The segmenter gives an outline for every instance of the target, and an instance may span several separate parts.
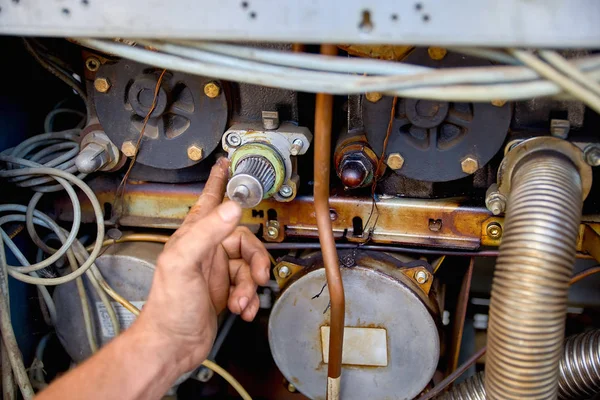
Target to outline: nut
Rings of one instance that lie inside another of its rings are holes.
[[[86,59],[85,64],[86,67],[89,71],[94,72],[98,71],[99,67],[100,67],[101,63],[99,59],[95,57],[90,57]]]
[[[393,153],[388,156],[386,164],[392,169],[394,170],[398,170],[402,168],[405,160],[404,159],[399,153]]]
[[[375,103],[382,99],[383,95],[382,93],[378,92],[371,92],[365,94],[366,99],[370,102]]]
[[[126,141],[121,145],[121,150],[125,156],[129,157],[133,157],[136,153],[136,148],[135,144],[131,141]]]
[[[600,166],[600,147],[597,145],[590,145],[584,149],[584,156],[586,161],[590,166],[595,167]]]
[[[279,272],[278,270],[278,275],[280,278],[284,278],[288,277],[291,273],[289,267],[284,265],[285,266],[280,267]]]
[[[428,50],[428,54],[431,59],[436,60],[441,60],[446,56],[447,52],[448,51],[444,48],[438,47],[429,47]]]
[[[429,278],[429,274],[426,272],[422,270],[420,270],[415,273],[415,279],[419,284],[423,284],[427,282]]]
[[[110,81],[106,78],[105,78],[99,77],[101,78],[96,78],[94,82],[94,86],[97,91],[101,93],[107,93],[109,90],[111,86]]]
[[[500,224],[496,222],[492,222],[490,223],[489,223],[486,229],[487,235],[491,238],[496,240],[501,238],[502,234],[502,228]]]
[[[198,161],[202,159],[203,157],[203,149],[200,147],[195,145],[191,145],[193,146],[188,147],[187,152],[188,158],[193,161]]]
[[[479,168],[478,160],[473,157],[468,156],[461,161],[461,167],[463,172],[467,174],[472,174],[476,172]]]
[[[496,99],[497,100],[492,100],[491,104],[496,107],[503,107],[507,102],[506,100]]]
[[[499,192],[498,189],[497,184],[492,184],[488,189],[486,193],[485,203],[488,210],[492,212],[493,215],[498,215],[504,212],[506,208],[506,197]]]
[[[208,83],[204,86],[204,92],[207,97],[212,98],[216,98],[220,95],[221,89],[216,83],[212,82]]]

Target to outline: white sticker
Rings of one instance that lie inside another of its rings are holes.
[[[96,306],[101,327],[102,335],[105,338],[111,338],[115,336],[114,328],[105,305],[101,302],[97,302]],[[110,302],[118,318],[121,330],[125,330],[131,326],[137,317],[120,304],[116,302]],[[136,308],[141,309],[145,303],[145,301],[135,301],[130,303],[136,307]]]

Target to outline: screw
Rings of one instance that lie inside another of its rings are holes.
[[[135,144],[131,141],[126,141],[121,145],[121,150],[125,156],[129,157],[133,157],[136,154],[137,150]]]
[[[467,157],[461,161],[461,167],[463,172],[467,174],[472,174],[478,170],[479,169],[479,165],[477,159],[474,158],[469,156],[470,157]]]
[[[236,133],[231,133],[226,137],[226,141],[228,145],[232,147],[236,147],[240,145],[242,141],[241,137]]]
[[[198,161],[202,159],[203,157],[203,150],[202,148],[195,145],[191,145],[193,146],[188,147],[187,152],[188,158],[193,161]]]
[[[405,160],[404,159],[399,153],[393,153],[388,156],[386,164],[393,170],[398,170],[402,168]]]
[[[279,232],[278,228],[274,226],[271,226],[267,228],[267,236],[271,238],[276,238],[279,236]]]
[[[89,71],[94,72],[98,71],[99,68],[101,64],[100,60],[95,57],[90,57],[86,59],[85,63],[86,67]]]
[[[600,166],[600,148],[596,145],[589,145],[589,146],[585,148],[584,153],[585,159],[588,164],[593,167]]]
[[[96,78],[94,82],[94,86],[97,91],[101,93],[106,93],[110,90],[111,85],[108,79],[106,78]]]
[[[382,99],[383,95],[382,93],[378,92],[371,92],[365,94],[366,99],[370,102],[375,103]]]
[[[278,272],[278,276],[281,278],[285,278],[289,276],[291,273],[289,267],[284,265],[284,266],[281,267]]]
[[[442,224],[443,224],[441,219],[429,219],[429,225],[428,223],[429,229],[430,231],[435,232],[439,232],[442,228]]]
[[[287,387],[287,390],[292,393],[295,393],[297,389],[296,388],[292,383],[289,383]]]
[[[496,240],[501,238],[502,234],[502,228],[500,224],[496,222],[492,222],[487,226],[486,230],[489,237]]]
[[[209,82],[211,83],[207,83],[204,87],[204,92],[207,97],[212,98],[217,98],[220,94],[221,90],[219,86],[215,83],[213,82]]]
[[[448,51],[444,48],[438,47],[429,47],[428,50],[428,54],[431,59],[436,60],[440,60],[444,59]]]
[[[415,273],[415,279],[419,284],[423,284],[427,282],[429,278],[429,277],[428,273],[422,270],[420,270]]]
[[[330,217],[331,221],[336,221],[338,217],[337,212],[335,210],[331,209],[330,210]]]
[[[496,99],[491,101],[491,104],[496,107],[503,107],[507,102],[506,100]]]
[[[281,196],[286,198],[292,196],[293,192],[293,189],[288,185],[282,185],[281,189],[280,187],[279,193]]]
[[[290,149],[290,153],[295,156],[299,154],[300,150],[304,147],[304,142],[300,139],[295,139],[292,143],[292,145]]]

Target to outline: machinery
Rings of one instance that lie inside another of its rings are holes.
[[[492,13],[487,2],[460,1],[456,4],[332,1],[330,5],[297,4],[289,9],[276,2],[203,5],[204,25],[192,19],[199,6],[177,0],[150,13],[142,1],[98,5],[93,2],[0,2],[0,40],[17,55],[3,76],[36,77],[30,89],[46,93],[32,103],[15,101],[22,89],[0,88],[0,124],[7,120],[0,156],[0,177],[5,193],[0,209],[1,241],[8,257],[0,257],[0,289],[5,319],[14,303],[28,311],[3,322],[2,330],[16,333],[22,350],[10,354],[29,368],[30,398],[62,371],[56,352],[69,362],[79,363],[132,324],[146,300],[158,254],[202,192],[211,167],[220,156],[230,160],[230,175],[223,201],[237,201],[243,208],[242,223],[261,239],[273,258],[271,285],[259,289],[261,312],[249,325],[228,314],[220,316],[220,332],[208,360],[219,361],[255,399],[591,399],[600,395],[600,324],[597,318],[600,251],[600,191],[595,189],[600,161],[600,27],[591,15],[600,15],[600,5],[593,0],[536,7],[511,0]],[[227,398],[234,393],[204,365],[179,380],[168,395],[180,398]],[[148,21],[123,22],[122,16],[132,12]],[[172,29],[147,29],[148,22],[171,24]],[[540,17],[530,24],[523,19],[534,11]],[[227,18],[236,29],[224,27],[218,18]],[[16,389],[9,387],[5,398],[17,398]],[[240,349],[243,341],[256,344],[252,350]],[[564,30],[565,20],[580,29]],[[34,15],[45,16],[34,26]]]

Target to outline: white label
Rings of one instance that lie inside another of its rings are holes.
[[[342,364],[350,365],[369,366],[387,366],[388,362],[387,353],[387,338],[386,329],[382,328],[345,327],[344,330]],[[324,363],[328,363],[329,355],[329,344],[330,326],[321,326],[321,333],[322,353]]]
[[[101,327],[102,335],[105,338],[111,338],[115,336],[114,328],[105,305],[101,302],[97,302],[96,306]],[[110,302],[116,314],[119,321],[120,329],[124,330],[131,326],[137,317],[120,304],[116,302]],[[145,303],[145,301],[135,301],[130,303],[136,307],[136,308],[141,309]]]

